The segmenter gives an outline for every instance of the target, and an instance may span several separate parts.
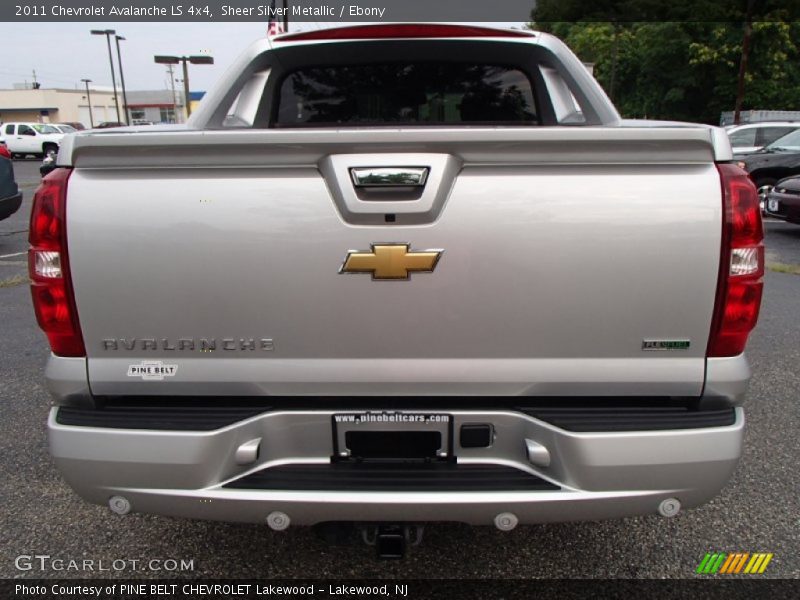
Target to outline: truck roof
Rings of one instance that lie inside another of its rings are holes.
[[[292,42],[307,41],[377,39],[420,38],[471,38],[482,37],[529,38],[537,36],[537,32],[513,29],[451,24],[419,23],[393,23],[389,24],[380,24],[360,25],[330,28],[292,33],[287,33],[273,37],[273,42]]]

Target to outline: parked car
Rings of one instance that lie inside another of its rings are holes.
[[[778,181],[767,197],[765,212],[770,216],[792,223],[800,225],[800,177],[792,177]]]
[[[0,152],[0,221],[15,213],[20,208],[22,201],[22,194],[19,189],[15,180],[12,161],[4,153]]]
[[[762,209],[771,190],[778,181],[791,176],[800,174],[800,130],[796,130],[778,139],[759,151],[751,154],[733,156],[739,160],[738,165],[747,171],[757,188]]]
[[[56,161],[57,155],[52,153],[45,155],[45,156],[39,169],[41,177],[44,177],[56,168]]]
[[[800,122],[761,122],[749,124],[739,125],[726,128],[734,154],[748,154],[756,152],[776,140],[800,128]]]
[[[0,128],[0,142],[4,142],[13,157],[30,154],[43,156],[51,152],[57,152],[64,134],[52,125],[27,122],[29,123],[4,123]]]
[[[86,128],[84,124],[80,122],[66,122],[62,124],[68,125],[72,127],[77,130],[85,130]]]
[[[77,132],[77,129],[70,124],[64,123],[60,123],[56,124],[51,124],[51,126],[57,129],[64,134],[68,134]]]
[[[94,128],[99,129],[100,129],[120,127],[124,127],[126,123],[118,122],[101,122]]]

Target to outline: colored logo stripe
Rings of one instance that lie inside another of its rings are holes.
[[[735,553],[729,555],[728,559],[722,567],[719,572],[725,574],[732,574],[740,572],[749,556],[749,553]]]
[[[741,573],[750,574],[760,574],[765,572],[767,566],[773,557],[773,553],[756,553],[751,555],[750,553],[706,553],[703,559],[696,569],[697,574],[737,574]]]
[[[754,574],[758,573],[759,574],[764,572],[773,555],[772,553],[762,553],[758,554],[754,554],[744,571],[745,573]]]
[[[726,553],[707,553],[697,569],[697,573],[704,574],[716,574],[726,557]]]

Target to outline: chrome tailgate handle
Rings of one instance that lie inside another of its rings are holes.
[[[438,217],[462,167],[462,161],[448,153],[394,153],[372,152],[356,154],[328,154],[318,164],[319,170],[326,183],[333,201],[344,220],[349,223],[361,225],[380,225],[384,228],[388,222],[406,225],[432,223]],[[387,215],[394,215],[393,220],[388,220]]]
[[[351,167],[350,172],[354,186],[359,188],[378,187],[404,187],[415,186],[420,187],[425,185],[429,172],[429,167]]]

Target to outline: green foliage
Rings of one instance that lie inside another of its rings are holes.
[[[739,66],[742,50],[746,1],[740,0],[723,5],[712,0],[700,0],[693,5],[698,12],[705,3],[710,14],[719,14],[726,21],[628,21],[630,15],[647,16],[654,11],[666,11],[668,7],[646,0],[610,1],[594,2],[589,11],[577,0],[539,0],[531,27],[560,37],[585,62],[595,63],[595,77],[612,97],[623,117],[680,120],[718,124],[721,112],[733,110],[736,96]],[[774,4],[771,12],[752,24],[751,45],[745,83],[743,110],[755,109],[800,110],[800,22],[788,20],[786,9]]]

